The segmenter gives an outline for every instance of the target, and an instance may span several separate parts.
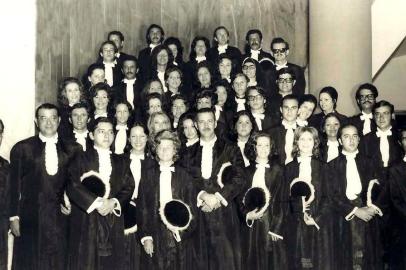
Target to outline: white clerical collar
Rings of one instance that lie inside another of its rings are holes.
[[[200,139],[200,145],[202,146],[209,145],[213,146],[217,139],[217,137],[215,136],[209,141],[202,141],[204,140]]]
[[[48,142],[57,143],[58,137],[58,133],[55,133],[53,136],[49,137],[44,136],[40,131],[39,136],[40,140],[43,142]]]
[[[357,150],[354,152],[349,152],[343,149],[342,152],[342,154],[346,156],[346,157],[355,158],[359,151]]]
[[[124,83],[129,84],[127,83],[134,84],[136,80],[136,78],[130,79],[124,78],[123,81]]]
[[[80,131],[75,129],[74,128],[73,133],[76,134],[83,136],[87,136],[87,135],[89,132],[87,129],[83,131]]]
[[[150,49],[151,47],[151,51],[160,44],[156,44],[150,43],[149,46]]]
[[[94,149],[100,154],[110,154],[112,153],[110,149],[109,148],[107,149],[99,147],[95,145],[94,144]]]

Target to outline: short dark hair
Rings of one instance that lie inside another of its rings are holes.
[[[230,35],[228,29],[224,26],[218,26],[213,32],[213,38],[217,37],[216,36],[216,32],[221,29],[224,29],[229,37]]]
[[[218,97],[216,93],[211,89],[201,89],[201,90],[197,92],[195,99],[195,107],[197,107],[197,103],[199,99],[206,98],[210,98],[212,104],[212,108],[215,104],[217,104]]]
[[[60,112],[58,107],[56,105],[49,103],[44,103],[40,105],[39,105],[36,110],[35,112],[35,116],[37,120],[38,118],[38,116],[39,110],[43,109],[50,110],[56,110],[58,118],[60,116]]]
[[[372,112],[375,113],[376,109],[380,108],[381,107],[388,106],[390,109],[392,115],[394,112],[394,105],[389,102],[385,100],[381,100],[381,101],[376,102],[375,106],[373,108]]]
[[[132,61],[135,62],[137,68],[139,67],[138,64],[138,60],[135,56],[131,55],[127,55],[123,60],[123,65],[124,63],[124,62],[128,61]]]
[[[113,120],[111,118],[107,117],[100,117],[98,118],[93,121],[91,121],[91,124],[89,126],[89,131],[93,133],[94,133],[94,132],[97,127],[99,123],[110,123],[114,128]]]
[[[338,98],[338,94],[337,90],[333,87],[331,86],[327,86],[322,88],[319,94],[319,98],[321,94],[324,93],[328,94],[332,99],[334,104],[333,107],[335,109],[337,105]]]
[[[192,40],[190,54],[189,59],[195,59],[196,57],[195,48],[198,41],[203,41],[206,47],[206,56],[207,54],[207,53],[210,48],[210,43],[209,39],[203,36],[197,36]]]
[[[280,43],[284,43],[286,47],[286,49],[289,49],[289,43],[282,38],[281,37],[278,37],[274,38],[271,42],[270,49],[272,50],[274,44]]]
[[[150,38],[149,37],[150,31],[154,28],[158,28],[161,32],[161,36],[162,34],[160,42],[162,42],[164,39],[165,34],[163,28],[159,25],[155,24],[151,24],[148,28],[146,32],[146,39],[148,44],[152,43],[151,42]]]
[[[123,41],[124,41],[124,35],[122,34],[123,33],[117,30],[115,30],[110,32],[109,31],[107,39],[109,40],[110,38],[110,36],[115,35],[119,36],[120,40]]]
[[[297,96],[294,94],[289,94],[285,96],[281,99],[280,105],[281,109],[285,100],[296,100],[299,105],[299,100],[298,96]]]
[[[278,71],[277,72],[277,78],[278,80],[280,76],[284,74],[287,74],[291,75],[292,79],[295,80],[296,80],[296,77],[294,72],[291,68],[287,67],[283,68],[282,68]]]
[[[258,34],[260,38],[261,41],[263,39],[263,35],[261,31],[258,29],[250,29],[246,34],[245,39],[248,43],[249,39],[249,36],[252,34]]]
[[[89,103],[84,102],[80,102],[75,104],[74,104],[71,109],[69,113],[69,117],[71,117],[72,113],[73,110],[77,109],[84,108],[88,114],[89,116],[90,112],[90,108],[88,104]]]
[[[99,91],[103,90],[107,92],[109,100],[111,100],[111,94],[112,90],[110,86],[106,83],[100,82],[91,87],[89,90],[91,97],[92,98],[93,98],[97,95],[98,91]]]
[[[247,88],[246,95],[246,101],[248,104],[248,96],[250,91],[255,90],[262,96],[265,102],[264,107],[265,107],[268,105],[266,104],[267,98],[264,88],[263,88],[260,86],[250,86]]]
[[[314,110],[317,106],[317,99],[314,95],[310,94],[306,94],[302,95],[299,99],[299,108],[303,103],[308,102],[313,103],[315,106]]]
[[[89,78],[92,74],[94,70],[99,69],[103,70],[104,72],[105,68],[104,65],[101,63],[94,63],[90,65],[87,70],[87,75]]]
[[[360,94],[361,90],[366,89],[370,90],[373,94],[376,99],[378,96],[378,91],[376,87],[372,84],[368,83],[364,83],[359,86],[355,94],[356,99],[358,99],[360,98]]]
[[[215,119],[215,111],[211,108],[204,108],[200,109],[196,112],[194,121],[197,122],[198,116],[200,114],[207,113],[211,113],[213,115],[213,119]]]
[[[118,51],[118,49],[114,42],[107,40],[108,41],[104,41],[101,45],[99,51],[99,53],[102,53],[103,49],[104,46],[108,44],[113,46],[114,48],[115,53],[119,52]]]
[[[342,131],[346,128],[352,127],[355,128],[355,129],[357,132],[359,136],[360,132],[357,127],[353,124],[349,123],[345,123],[347,124],[344,124],[341,126],[340,127],[337,134],[337,138],[341,138],[342,134]]]

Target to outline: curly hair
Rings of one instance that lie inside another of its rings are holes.
[[[151,145],[151,152],[154,158],[159,162],[159,157],[157,154],[157,149],[158,145],[163,141],[161,140],[169,140],[173,142],[175,153],[173,159],[174,162],[179,159],[179,151],[181,146],[181,142],[176,132],[167,130],[162,130],[155,135],[150,142],[151,142],[150,147]]]
[[[254,132],[250,137],[244,149],[244,153],[248,159],[252,162],[256,161],[257,154],[256,147],[258,139],[258,138],[263,137],[269,138],[270,142],[270,152],[268,156],[268,160],[271,160],[273,155],[272,149],[273,149],[274,142],[270,134],[265,132]]]
[[[307,132],[311,133],[314,141],[314,144],[312,153],[314,157],[319,158],[320,155],[319,150],[320,139],[319,138],[317,129],[313,127],[298,127],[295,131],[294,136],[294,140],[292,152],[292,157],[296,157],[300,156],[300,150],[298,144],[298,142],[300,138],[303,133]]]
[[[78,79],[74,77],[64,77],[59,84],[58,89],[58,104],[59,104],[63,106],[68,106],[69,104],[66,93],[66,86],[69,84],[74,83],[78,85],[80,96],[79,102],[83,102],[85,100],[85,96],[84,87],[81,81]]]

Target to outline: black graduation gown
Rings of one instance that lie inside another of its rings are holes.
[[[349,200],[346,195],[346,188],[347,184],[346,173],[346,167],[347,161],[345,156],[341,154],[335,159],[328,163],[328,175],[331,183],[329,192],[334,214],[335,225],[334,230],[334,246],[335,260],[340,265],[336,265],[337,269],[352,270],[355,265],[362,266],[358,269],[383,269],[382,260],[383,251],[380,241],[380,236],[379,223],[381,218],[376,215],[374,218],[367,223],[356,217],[348,221],[344,218],[356,207],[364,207],[366,203],[368,185],[370,180],[375,179],[377,175],[374,164],[369,158],[362,156],[359,152],[355,159],[362,186],[362,191],[356,200]],[[354,258],[357,254],[357,259]]]
[[[275,156],[277,156],[278,162],[282,165],[284,165],[287,157],[285,152],[286,132],[287,131],[284,126],[281,124],[277,126],[270,129],[269,132],[274,142],[272,151]]]
[[[258,56],[258,60],[256,61],[261,62],[265,57],[273,62],[274,61],[274,57],[269,53],[265,51],[262,49],[260,49],[260,52]],[[242,60],[245,60],[247,58],[252,58],[251,53],[249,48],[248,47],[248,52],[246,53],[242,56]]]
[[[327,162],[328,158],[328,147],[327,143],[328,141],[324,136],[320,136],[320,145],[319,143],[320,157],[322,161]],[[342,147],[339,143],[338,150],[339,154],[340,153],[342,149]]]
[[[290,269],[332,269],[333,257],[331,234],[332,225],[331,220],[331,209],[327,194],[330,183],[327,183],[325,175],[325,163],[313,157],[311,160],[311,181],[315,190],[315,199],[311,204],[308,212],[314,219],[316,223],[320,226],[320,231],[314,226],[307,226],[303,219],[303,211],[301,198],[294,198],[290,197],[289,203],[290,207],[286,218],[287,240],[288,258]],[[296,158],[285,167],[285,181],[287,193],[290,189],[289,186],[292,181],[299,176],[299,164]]]
[[[271,114],[276,115],[280,118],[281,114],[280,111],[282,99],[283,98],[281,94],[277,93],[273,93],[267,100],[267,109]]]
[[[193,237],[195,236],[194,232],[197,222],[196,198],[197,194],[193,184],[194,180],[181,166],[175,166],[175,171],[171,173],[172,177],[171,182],[172,198],[180,200],[187,204],[190,208],[193,218],[191,223],[185,231],[180,232],[181,241],[177,242],[172,233],[165,225],[162,221],[159,213],[160,205],[160,171],[159,164],[155,161],[155,165],[151,166],[148,171],[144,171],[140,185],[138,200],[137,220],[139,220],[139,238],[149,236],[153,237],[154,251],[152,258],[142,250],[141,261],[141,269],[174,269],[178,270],[199,269],[204,269],[204,263],[195,251]]]
[[[139,52],[138,58],[138,62],[140,75],[142,80],[146,82],[150,77],[151,67],[151,53],[152,49],[150,47],[146,47]]]
[[[232,61],[234,66],[238,69],[240,69],[241,65],[241,61],[242,61],[241,57],[242,57],[240,50],[238,48],[228,45],[228,46],[225,52],[226,55],[231,58]],[[207,53],[208,57],[213,64],[217,65],[219,60],[219,54],[218,47],[216,46],[211,48],[210,48]]]
[[[209,213],[199,212],[200,219],[198,231],[205,232],[195,239],[195,245],[205,248],[208,254],[207,265],[207,269],[241,269],[240,232],[240,222],[235,198],[242,191],[245,180],[245,176],[242,169],[244,166],[243,159],[238,148],[226,143],[218,137],[213,148],[213,154],[212,173],[210,179],[205,179],[201,177],[202,146],[195,144],[187,150],[192,152],[188,156],[193,157],[192,160],[182,164],[191,170],[193,175],[199,175],[199,179],[194,182],[198,193],[203,190],[209,193],[214,193],[219,192],[225,199],[228,203],[228,206],[223,206]],[[233,170],[233,177],[225,183],[222,189],[217,182],[217,176],[222,165],[227,162],[231,162]]]
[[[69,180],[67,188],[67,193],[72,204],[72,210],[70,220],[69,255],[67,268],[72,270],[87,269],[121,269],[125,254],[124,247],[124,223],[123,216],[118,217],[112,213],[104,217],[98,214],[97,209],[87,215],[86,211],[96,199],[96,196],[85,188],[80,182],[80,178],[83,174],[92,170],[97,172],[99,168],[98,153],[93,147],[85,152],[78,155],[69,167]],[[123,156],[111,154],[111,160],[112,170],[110,178],[110,193],[109,198],[116,198],[119,202],[121,207],[127,203],[133,193],[134,187],[134,183],[132,179],[128,160]],[[101,238],[100,228],[98,225],[101,220],[107,221],[110,226],[107,236]],[[100,254],[107,251],[111,251],[103,256]]]
[[[304,94],[306,86],[306,82],[303,68],[295,64],[291,63],[287,63],[287,67],[292,70],[295,75],[296,79],[296,82],[292,90],[293,94],[298,95],[296,96],[301,96]],[[278,72],[276,69],[276,65],[272,65],[274,66],[269,66],[269,68],[264,68],[265,78],[268,78],[268,84],[270,87],[271,91],[274,95],[278,93],[278,87],[276,82],[277,78],[277,74]]]
[[[73,129],[72,125],[69,120],[69,117],[72,109],[71,108],[69,105],[60,105],[59,107],[61,122],[60,120],[60,124],[58,128],[58,136],[62,138],[67,138],[72,131]]]
[[[318,133],[322,133],[323,128],[322,125],[323,119],[325,118],[325,114],[322,112],[321,112],[317,114],[313,114],[308,120],[308,126],[310,126],[315,128],[320,132]],[[347,116],[341,114],[336,111],[335,111],[341,123],[341,126],[347,124],[348,120]],[[361,130],[362,132],[362,129]]]
[[[390,251],[390,265],[391,269],[406,269],[406,162],[402,160],[402,161],[391,167],[389,171],[390,197],[394,208],[393,214],[396,221],[392,229],[394,232],[392,239],[392,243]]]
[[[269,133],[271,129],[271,128],[276,127],[279,123],[280,125],[280,119],[278,114],[272,114],[268,111],[265,111],[264,115],[264,119],[261,120],[262,133],[263,132]],[[255,131],[259,131],[256,121],[252,124],[254,124],[254,129]]]
[[[0,270],[6,270],[7,268],[8,240],[9,218],[9,202],[10,198],[9,187],[9,170],[10,170],[8,161],[0,157]]]
[[[66,140],[67,141],[75,145],[76,145],[77,148],[79,148],[79,152],[84,151],[82,145],[78,143],[75,137],[75,135],[72,130],[71,133],[67,135]],[[86,138],[86,150],[92,148],[94,144],[92,140],[90,139],[89,132]]]
[[[14,244],[13,269],[53,269],[64,269],[65,265],[66,249],[66,217],[61,212],[60,205],[63,201],[63,194],[66,184],[66,170],[68,164],[78,148],[70,144],[59,139],[56,145],[58,157],[58,170],[56,174],[52,176],[48,175],[45,166],[45,144],[40,140],[38,136],[34,136],[17,143],[11,150],[10,163],[10,217],[18,216],[20,220],[20,237],[15,238]]]
[[[253,179],[256,169],[256,163],[249,166],[246,170],[247,181],[244,190],[239,197],[238,200],[243,219],[241,227],[241,237],[242,269],[250,270],[275,269],[287,269],[287,263],[285,245],[285,240],[272,241],[271,236],[267,233],[271,231],[286,238],[283,228],[284,215],[287,209],[287,192],[283,190],[286,186],[284,183],[283,173],[283,168],[277,164],[270,164],[270,168],[265,168],[265,183],[270,193],[270,203],[268,208],[261,219],[254,221],[251,228],[247,226],[245,219],[248,212],[242,203],[243,197],[247,190],[251,188]]]
[[[113,100],[115,103],[123,101],[127,101],[127,87],[126,83],[123,82],[125,81],[122,81],[116,85],[113,89]],[[133,85],[133,91],[134,95],[133,102],[135,109],[139,109],[138,110],[142,107],[141,102],[141,94],[143,86],[143,82],[141,80],[137,79]]]
[[[356,115],[355,115],[349,118],[348,121],[350,123],[356,126],[359,132],[360,136],[363,136],[363,132],[364,120],[360,120],[362,119],[360,118],[362,115],[361,113]],[[376,125],[374,120],[372,118],[371,120],[371,132],[376,132]]]

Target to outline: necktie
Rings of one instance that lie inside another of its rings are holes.
[[[127,143],[127,135],[126,130],[128,130],[128,127],[125,125],[117,125],[116,128],[118,131],[116,135],[115,142],[115,153],[118,154],[122,154]]]
[[[80,133],[76,131],[73,131],[77,144],[78,142],[82,147],[83,151],[86,151],[86,141],[88,133],[87,129],[85,132]]]
[[[339,156],[339,151],[338,149],[339,145],[338,141],[327,141],[328,150],[327,157],[328,155],[327,162],[328,162],[334,159]]]
[[[251,58],[255,59],[257,62],[259,57],[260,51],[261,50],[254,50],[252,49],[250,50],[251,54]]]
[[[131,105],[133,109],[134,107],[134,90],[133,86],[136,80],[135,78],[130,80],[128,79],[124,79],[123,81],[126,85],[126,96],[127,100]]]
[[[55,175],[58,171],[58,158],[56,144],[58,141],[58,134],[55,134],[53,137],[49,138],[44,136],[40,133],[39,132],[39,137],[41,141],[45,143],[45,165],[46,171],[48,175]]]
[[[246,101],[245,98],[239,98],[235,97],[235,100],[237,104],[237,112],[242,111],[240,110],[245,110],[245,105]]]
[[[206,56],[197,56],[196,58],[196,62],[199,63],[206,60]]]
[[[380,151],[382,158],[382,160],[384,167],[387,167],[388,165],[390,155],[389,150],[389,142],[387,137],[392,135],[392,133],[391,129],[389,129],[385,131],[383,131],[378,128],[376,132],[377,137],[380,138]]]
[[[311,175],[312,171],[311,166],[311,156],[301,156],[297,158],[297,159],[299,163],[299,179],[303,180],[307,182],[311,183],[312,176]]]
[[[221,54],[225,53],[228,47],[228,44],[224,45],[219,45],[217,49],[218,49],[219,54]]]
[[[265,177],[266,168],[270,168],[269,164],[267,163],[265,164],[260,163],[256,164],[256,170],[253,176],[252,187],[256,187],[267,188],[266,186]]]
[[[292,155],[293,146],[294,136],[294,131],[296,128],[296,123],[292,124],[287,123],[284,119],[282,122],[282,125],[286,128],[285,142],[285,148],[284,146],[286,157],[285,164],[286,164],[293,160]]]
[[[134,180],[135,186],[131,199],[136,199],[138,196],[138,190],[141,177],[141,160],[145,160],[143,159],[145,158],[143,154],[139,155],[131,153],[130,156],[131,163],[130,164],[130,169]]]
[[[108,149],[103,149],[96,146],[94,146],[94,149],[97,151],[99,160],[99,172],[101,176],[102,176],[104,181],[109,182],[111,173],[112,171],[111,158],[110,160],[111,151]]]
[[[373,117],[372,113],[367,114],[363,112],[361,113],[360,119],[364,122],[363,125],[363,135],[365,135],[371,132],[371,119],[373,119]]]
[[[165,166],[161,165],[160,168],[160,179],[159,177],[160,185],[160,204],[163,205],[168,202],[172,200],[172,189],[171,185],[172,175],[171,173],[175,171],[174,167]]]
[[[265,117],[264,113],[252,113],[253,116],[257,125],[259,131],[262,131],[262,119],[263,121]]]
[[[250,165],[250,163],[244,152],[246,143],[248,142],[245,141],[238,141],[237,144],[240,149],[241,154],[242,154],[245,166],[246,167]]]
[[[111,63],[107,63],[103,62],[105,69],[105,78],[109,86],[113,86],[113,68],[115,67],[116,63],[116,62]]]
[[[216,141],[216,136],[215,138],[208,142],[207,142],[200,140],[200,145],[202,146],[202,150],[201,169],[202,176],[205,180],[210,178],[212,173],[213,153],[213,148]]]
[[[362,186],[361,181],[357,167],[356,163],[355,158],[358,152],[358,149],[356,152],[352,153],[346,152],[344,149],[342,152],[345,156],[347,161],[346,168],[346,181],[347,179],[346,195],[349,200],[355,200],[361,192],[362,190]]]

